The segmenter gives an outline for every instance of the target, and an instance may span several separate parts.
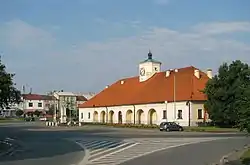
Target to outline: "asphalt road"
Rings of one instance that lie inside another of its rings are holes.
[[[197,165],[210,165],[213,163],[218,163],[218,162],[223,156],[236,149],[241,149],[243,148],[245,144],[250,144],[250,139],[248,138],[237,138],[235,139],[227,139],[211,141],[186,145],[178,147],[172,148],[166,150],[153,153],[146,156],[137,158],[133,160],[120,164],[123,165],[136,165],[140,164],[147,165],[184,165],[188,164]]]
[[[202,165],[207,162],[212,162],[216,161],[222,156],[234,149],[241,147],[245,144],[250,142],[248,138],[243,138],[245,134],[226,133],[220,134],[208,133],[176,132],[161,132],[157,130],[145,130],[129,129],[86,126],[81,128],[45,128],[39,123],[7,123],[3,124],[0,124],[0,139],[8,137],[15,139],[20,145],[16,152],[11,155],[0,157],[0,165],[40,165],[44,164],[51,165],[77,165],[83,158],[86,154],[80,146],[78,145],[80,143],[89,147],[92,152],[92,160],[101,163],[104,159],[110,163],[115,163],[123,159],[118,156],[126,156],[117,153],[112,155],[112,149],[117,151],[121,148],[125,151],[123,148],[129,148],[136,154],[147,150],[151,147],[156,148],[162,146],[162,144],[173,146],[176,144],[181,143],[201,140],[201,142],[167,149],[130,160],[124,162],[123,165],[151,164],[160,165],[182,165],[188,163],[194,165]],[[231,139],[226,139],[202,142],[202,139],[211,138],[223,138],[225,137],[234,137]],[[108,148],[98,147],[99,143],[103,143],[106,141],[111,144]],[[132,141],[140,141],[141,145],[133,146]],[[107,151],[104,155],[105,151],[99,152],[103,149]],[[127,154],[131,151],[128,149]],[[117,154],[117,158],[113,157]],[[115,158],[117,160],[110,160]],[[78,141],[78,144],[74,142]]]
[[[5,124],[0,124],[0,139],[8,138],[15,139],[14,143],[17,143],[18,145],[17,149],[13,150],[15,151],[9,155],[4,156],[0,157],[0,165],[45,165],[43,164],[52,165],[67,165],[76,164],[81,161],[85,154],[82,148],[74,142],[64,139],[64,136],[60,137],[60,135],[56,135],[56,132],[43,132],[27,131],[27,129],[34,128],[39,129],[40,125],[36,123],[10,123],[8,126],[6,122]]]

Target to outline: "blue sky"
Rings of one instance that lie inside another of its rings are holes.
[[[244,0],[161,0],[52,0],[2,0],[0,7],[0,50],[4,62],[7,66],[9,71],[16,73],[15,80],[19,88],[23,85],[30,87],[37,93],[43,93],[50,90],[81,91],[85,92],[92,91],[97,92],[118,79],[138,75],[138,63],[146,58],[149,47],[155,58],[163,62],[163,69],[178,68],[192,65],[204,70],[211,68],[215,71],[222,62],[238,59],[250,63],[250,0]]]

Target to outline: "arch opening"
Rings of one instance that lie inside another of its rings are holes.
[[[140,109],[140,110],[137,111],[137,122],[135,123],[139,124],[143,124],[145,120],[144,117],[145,119],[144,112],[144,111]]]
[[[120,110],[118,113],[118,123],[121,124],[122,124],[122,112]]]
[[[106,114],[105,111],[102,111],[100,114],[100,121],[101,123],[105,123],[107,121],[105,120],[106,116],[105,118]]]
[[[126,113],[126,123],[132,123],[133,114],[132,110],[128,110]]]
[[[148,124],[152,125],[153,124],[157,124],[157,113],[154,109],[150,109],[148,113]]]
[[[96,111],[94,111],[93,116],[93,120],[94,122],[98,122],[98,112]]]
[[[109,123],[113,123],[114,121],[114,111],[111,110],[109,113]]]

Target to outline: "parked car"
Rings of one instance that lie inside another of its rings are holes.
[[[174,122],[162,122],[160,125],[160,131],[168,131],[166,132],[173,131],[183,131],[184,130],[183,127],[178,124]]]
[[[42,117],[38,119],[41,121],[47,121],[49,120],[45,117]]]

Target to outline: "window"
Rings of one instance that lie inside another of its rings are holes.
[[[33,103],[30,102],[28,105],[29,107],[33,107]]]
[[[167,111],[165,110],[163,110],[163,119],[166,119],[167,117]]]
[[[42,107],[42,103],[38,103],[38,107]]]
[[[178,114],[177,119],[183,119],[182,116],[182,110],[178,110]]]
[[[90,111],[88,114],[88,119],[90,119]]]
[[[83,113],[81,113],[81,119],[83,119]]]
[[[198,109],[198,116],[197,114],[198,118],[199,119],[203,119],[202,110],[203,109]]]

